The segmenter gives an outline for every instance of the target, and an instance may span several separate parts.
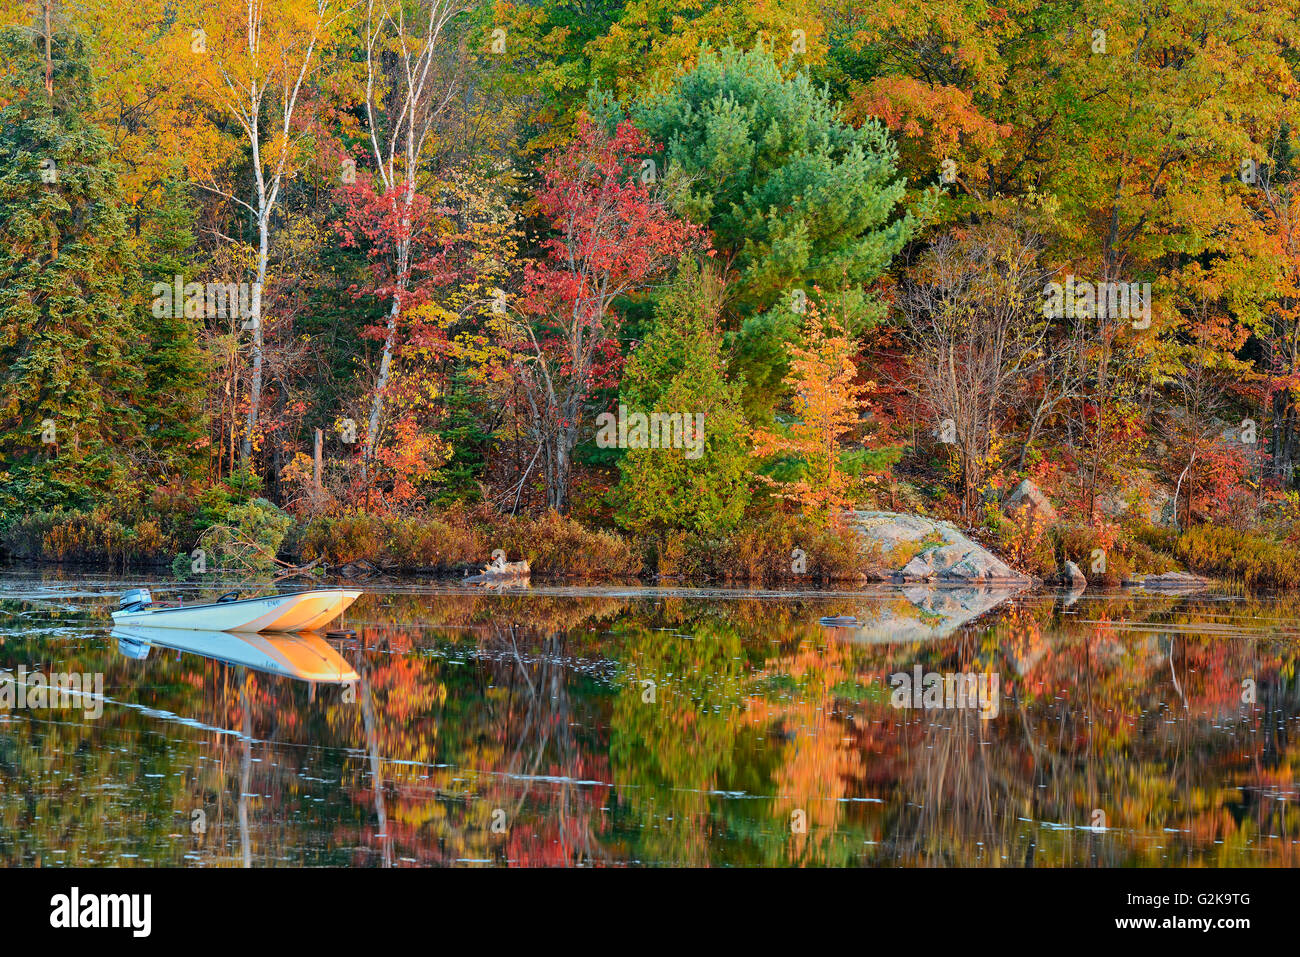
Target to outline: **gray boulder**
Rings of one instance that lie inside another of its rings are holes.
[[[1056,510],[1037,486],[1030,479],[1025,479],[1012,491],[1003,504],[1003,512],[1009,516],[1025,512],[1033,519],[1047,525],[1054,524],[1057,520]]]
[[[884,565],[877,576],[882,580],[904,583],[917,582],[961,583],[1028,582],[1028,578],[1012,569],[985,548],[972,540],[951,523],[914,515],[885,512],[859,511],[846,515],[849,526],[860,535],[879,546]]]
[[[1146,590],[1174,593],[1186,593],[1204,590],[1213,584],[1212,580],[1192,573],[1172,571],[1156,575],[1151,575],[1127,579],[1123,583],[1124,585],[1140,587]]]

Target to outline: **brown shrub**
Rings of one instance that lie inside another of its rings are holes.
[[[483,510],[470,513],[452,509],[444,513],[389,518],[360,514],[310,519],[298,539],[299,554],[304,561],[319,559],[336,566],[366,559],[382,567],[408,571],[444,571],[461,570],[487,563],[495,549],[504,549],[508,560],[528,559],[534,574],[567,577],[625,577],[640,572],[642,559],[629,541],[612,533],[588,530],[573,520],[550,511],[537,518],[503,516]]]
[[[485,532],[491,548],[504,548],[508,560],[525,557],[536,574],[570,577],[627,577],[637,575],[643,568],[642,557],[631,541],[614,533],[588,530],[571,518],[561,516],[553,510],[534,518],[517,516],[505,519]]]
[[[710,563],[717,578],[760,583],[804,583],[858,580],[880,564],[879,545],[867,543],[851,529],[836,525],[822,527],[797,515],[774,511],[757,522],[736,532],[710,549]]]

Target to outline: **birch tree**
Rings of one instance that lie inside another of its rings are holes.
[[[286,181],[295,171],[295,162],[300,156],[301,124],[295,128],[295,118],[302,106],[306,84],[337,22],[351,7],[335,0],[234,0],[209,8],[207,19],[192,31],[192,49],[209,67],[196,72],[212,102],[235,122],[251,152],[252,191],[245,198],[210,181],[198,185],[235,203],[253,217],[257,232],[249,313],[243,328],[251,332],[252,365],[245,425],[240,444],[240,458],[247,463],[252,454],[262,397],[264,346],[264,288],[268,272],[270,223]]]
[[[430,147],[437,121],[447,109],[458,88],[458,72],[445,68],[440,59],[453,20],[468,8],[464,0],[418,0],[414,3],[397,0],[367,0],[363,36],[366,69],[365,104],[366,126],[377,182],[394,204],[398,228],[394,230],[391,295],[378,374],[371,399],[367,432],[364,438],[362,464],[367,479],[377,443],[401,320],[410,287],[413,229],[420,165]]]

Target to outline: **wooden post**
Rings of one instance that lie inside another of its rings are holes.
[[[319,492],[322,488],[322,458],[323,432],[318,427],[315,431],[314,460],[314,485]]]

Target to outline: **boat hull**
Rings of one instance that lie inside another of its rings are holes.
[[[338,617],[362,593],[357,589],[327,589],[176,608],[148,608],[134,612],[116,612],[112,615],[115,625],[225,632],[289,632],[317,629]]]

